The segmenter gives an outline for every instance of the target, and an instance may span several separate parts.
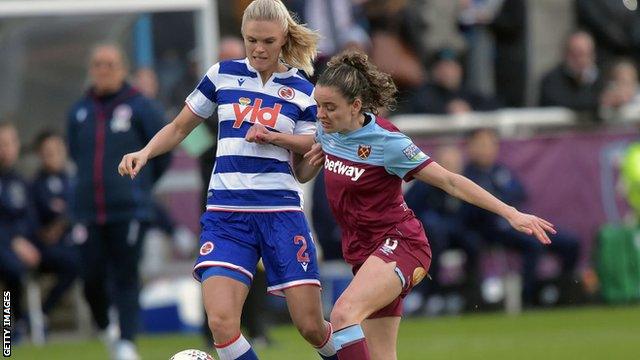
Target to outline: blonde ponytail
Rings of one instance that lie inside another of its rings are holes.
[[[289,12],[281,0],[255,0],[245,9],[242,20],[242,26],[243,30],[246,22],[252,20],[275,21],[281,25],[286,35],[286,42],[282,49],[281,57],[284,62],[291,66],[301,69],[309,76],[314,74],[313,63],[317,54],[317,46],[319,35],[314,31],[307,28],[303,25],[298,23]]]

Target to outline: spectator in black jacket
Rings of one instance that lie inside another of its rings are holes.
[[[543,77],[541,84],[539,106],[557,106],[566,107],[578,111],[596,112],[599,95],[603,86],[602,76],[596,64],[595,45],[591,35],[583,31],[578,31],[571,34],[565,43],[563,62],[558,65]]]
[[[54,132],[44,130],[36,139],[36,150],[41,163],[40,169],[32,185],[31,190],[38,223],[36,247],[41,251],[42,259],[40,270],[56,274],[57,281],[43,305],[43,312],[47,315],[73,283],[79,273],[80,260],[77,248],[71,238],[71,227],[68,204],[71,188],[71,178],[67,172],[67,154],[66,145],[62,137]]]
[[[42,259],[40,252],[35,245],[35,236],[36,220],[27,184],[14,168],[19,156],[20,148],[20,143],[16,128],[13,124],[1,121],[0,126],[0,278],[11,293],[14,321],[19,324],[24,316],[21,304],[25,278],[30,270],[35,270],[40,266]]]
[[[463,69],[457,53],[451,49],[443,49],[438,52],[431,68],[431,81],[423,85],[413,94],[408,103],[408,112],[415,113],[446,114],[459,114],[474,111],[488,111],[497,109],[499,105],[496,100],[475,92],[466,88],[463,83],[464,76]]]
[[[480,129],[471,133],[467,145],[468,162],[464,171],[464,175],[499,199],[516,207],[521,207],[526,199],[526,192],[522,184],[511,170],[498,162],[499,146],[499,140],[496,132],[488,129]],[[517,250],[523,255],[523,300],[527,306],[534,303],[536,276],[536,268],[538,261],[545,250],[545,246],[516,231],[511,230],[509,223],[502,218],[480,208],[464,204],[463,211],[466,225],[479,233],[485,241],[497,243]],[[546,248],[560,257],[562,261],[563,273],[568,277],[572,277],[578,257],[579,245],[578,238],[559,229],[556,234],[549,234],[552,243]]]
[[[95,47],[91,53],[89,68],[91,87],[71,109],[68,118],[68,137],[70,153],[78,168],[73,205],[74,219],[86,227],[86,239],[81,245],[85,291],[94,319],[115,359],[139,359],[133,340],[137,332],[139,305],[139,276],[138,265],[144,232],[154,215],[151,188],[169,164],[169,157],[165,156],[152,163],[151,171],[141,174],[133,180],[119,176],[117,169],[122,156],[144,146],[166,122],[163,114],[157,106],[125,81],[128,69],[124,53],[117,45],[103,44]],[[113,289],[113,301],[118,312],[121,334],[119,338],[109,325],[108,310],[110,303],[108,289]]]
[[[592,33],[597,45],[598,62],[606,69],[617,57],[632,57],[636,62],[640,62],[640,17],[635,9],[631,10],[629,6],[634,1],[602,0],[575,0],[578,25]]]

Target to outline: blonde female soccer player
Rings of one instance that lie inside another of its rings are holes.
[[[294,21],[281,0],[255,0],[245,10],[242,21],[242,31],[247,55],[245,59],[219,62],[211,67],[195,90],[186,98],[186,105],[179,115],[159,132],[142,150],[124,156],[119,167],[120,174],[135,177],[149,159],[174,148],[205,118],[211,116],[216,107],[220,121],[216,161],[210,183],[206,211],[201,219],[202,228],[200,253],[194,268],[194,276],[201,281],[204,303],[218,354],[222,360],[241,359],[258,359],[240,330],[241,313],[259,258],[264,262],[269,293],[285,296],[292,319],[301,334],[326,359],[337,359],[331,338],[332,327],[324,320],[321,307],[319,277],[315,246],[302,210],[302,193],[293,170],[298,167],[304,153],[311,148],[316,127],[316,105],[312,97],[313,87],[301,71],[313,74],[312,61],[316,54],[317,34]],[[272,132],[268,143],[256,137],[254,124],[260,124]],[[294,153],[292,165],[289,160]]]

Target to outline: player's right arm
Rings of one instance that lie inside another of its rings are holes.
[[[309,151],[303,156],[294,153],[293,164],[294,173],[299,182],[306,183],[315,177],[321,169],[324,163],[325,154],[322,150],[321,144],[317,143],[314,143]]]
[[[172,122],[163,127],[149,142],[144,148],[136,152],[124,155],[122,160],[118,167],[118,171],[121,176],[128,175],[133,179],[147,162],[148,160],[165,153],[173,149],[184,140],[189,133],[203,121],[203,119],[194,114],[186,105]]]

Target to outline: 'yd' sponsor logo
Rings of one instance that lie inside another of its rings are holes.
[[[235,117],[234,128],[240,128],[246,116],[250,115],[249,120],[252,123],[258,122],[268,127],[274,128],[279,114],[282,107],[282,105],[277,103],[272,107],[261,107],[262,103],[262,99],[256,97],[254,105],[249,105],[250,100],[246,98],[240,98],[240,104],[234,102],[233,106]],[[242,104],[245,108],[240,108]]]

